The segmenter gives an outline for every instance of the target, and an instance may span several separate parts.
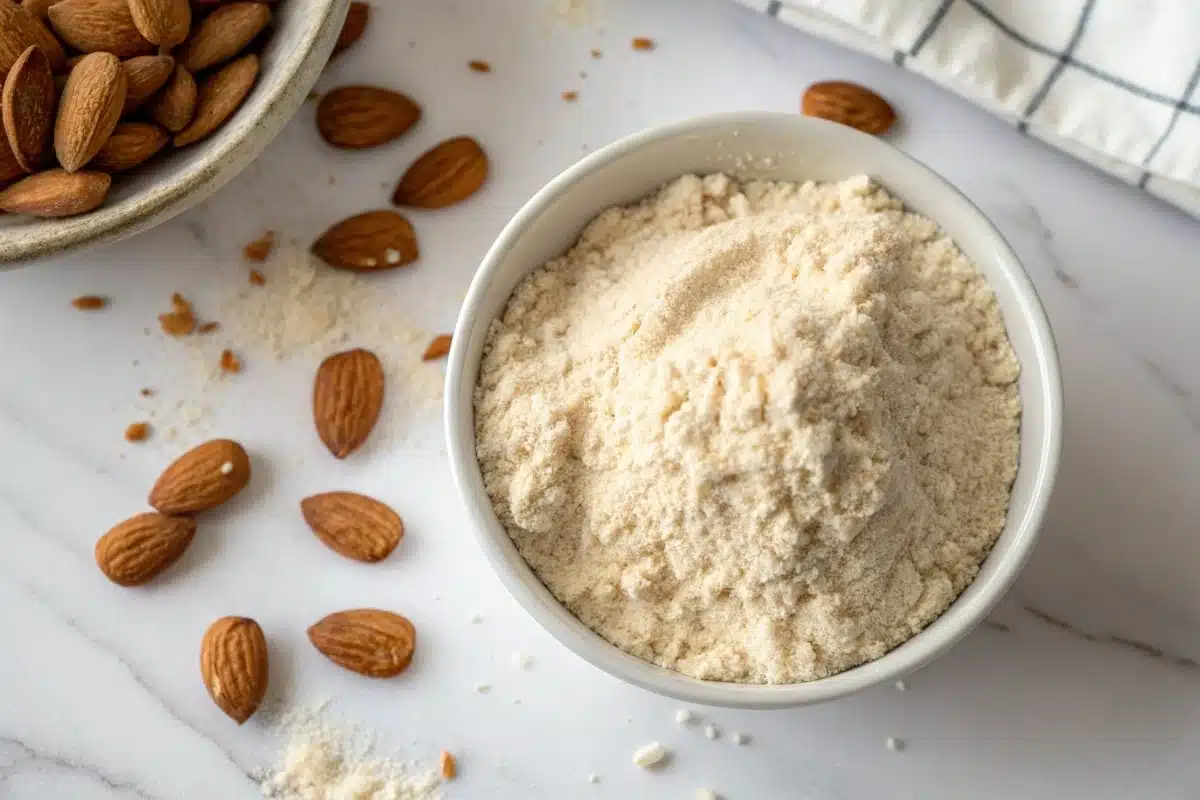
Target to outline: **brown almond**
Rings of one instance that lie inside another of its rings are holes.
[[[21,55],[31,46],[38,46],[47,57],[54,72],[60,72],[65,64],[65,54],[59,41],[35,15],[22,6],[10,0],[0,0],[0,76],[5,75]]]
[[[251,465],[247,454],[240,444],[231,440],[217,439],[202,444],[185,453],[168,466],[156,482],[149,496],[149,504],[161,513],[177,515],[198,513],[219,506],[240,492],[249,482],[251,475]]]
[[[838,81],[827,81],[814,84],[805,91],[802,100],[802,114],[828,120],[852,127],[863,132],[877,135],[886,132],[896,120],[895,111],[882,97],[860,85]]]
[[[446,780],[452,780],[456,778],[457,774],[457,765],[455,757],[449,751],[441,750],[439,757],[439,767],[442,778]]]
[[[241,617],[224,617],[212,623],[203,635],[200,658],[202,678],[209,695],[217,706],[240,725],[252,716],[263,700],[268,686],[269,666],[267,644],[261,627],[252,619]]]
[[[118,524],[99,539],[95,547],[95,559],[98,566],[111,581],[122,586],[136,586],[146,583],[164,571],[182,556],[192,540],[196,529],[196,521],[185,517],[173,517],[147,511]]]
[[[269,23],[271,16],[269,6],[259,2],[232,2],[219,7],[201,21],[192,35],[176,54],[178,59],[186,68],[195,73],[225,62],[239,54]]]
[[[356,1],[350,4],[349,9],[333,51],[332,56],[337,56],[352,46],[363,36],[369,20],[370,8],[368,3]]]
[[[93,53],[86,56],[72,69],[60,99],[54,134],[54,148],[60,164],[69,172],[76,171],[89,162],[110,137],[120,119],[127,92],[127,77],[119,59],[110,53]]]
[[[435,337],[428,345],[422,356],[422,361],[431,361],[439,359],[447,355],[450,351],[452,343],[452,336],[448,334],[443,334]]]
[[[8,143],[7,136],[0,136],[0,188],[17,179],[27,175]]]
[[[411,263],[419,257],[419,249],[415,233],[407,218],[389,209],[362,213],[343,220],[326,231],[312,246],[312,252],[330,266],[355,271],[375,271],[397,268]]]
[[[163,87],[171,77],[174,71],[175,63],[172,57],[164,55],[151,55],[131,58],[123,62],[127,80],[127,94],[122,114],[127,116]]]
[[[62,0],[49,7],[48,18],[51,26],[64,44],[82,53],[107,52],[119,58],[127,58],[154,53],[157,47],[142,35],[134,22],[128,0]]]
[[[105,144],[91,161],[91,168],[110,173],[120,172],[139,166],[160,151],[170,140],[170,135],[156,124],[144,122],[121,122]]]
[[[55,125],[57,91],[49,61],[43,51],[35,45],[28,48],[13,66],[5,78],[0,102],[4,131],[14,156],[25,171],[34,172],[43,164],[49,153],[52,133]]]
[[[259,69],[259,57],[252,54],[236,60],[209,77],[199,89],[194,118],[189,125],[175,136],[174,143],[176,147],[183,147],[206,138],[224,123],[239,107],[254,85]]]
[[[309,639],[317,650],[343,668],[367,677],[384,678],[396,676],[405,670],[411,662],[415,647],[415,629],[409,620],[399,614],[373,609],[357,609],[330,614],[308,629]]]
[[[368,149],[388,143],[408,131],[421,117],[421,108],[408,97],[398,92],[373,86],[358,85],[335,88],[322,96],[316,112],[317,127],[322,138],[331,146],[343,149]]]
[[[333,355],[325,359],[319,367],[314,382],[314,422],[320,439],[336,458],[343,459],[359,448],[369,436],[380,414],[384,393],[384,373],[379,359],[372,352],[362,349],[355,349]]]
[[[70,173],[61,169],[52,169],[29,176],[0,191],[0,211],[46,218],[59,218],[90,212],[103,203],[111,183],[111,177],[105,173],[85,171]]]
[[[183,42],[188,36],[191,25],[191,8],[188,0],[127,0],[134,24],[143,37],[162,48],[172,48]]]
[[[348,558],[369,563],[381,561],[393,552],[405,532],[403,523],[398,514],[386,505],[370,497],[352,492],[339,491],[314,495],[301,501],[302,515],[313,532],[331,549]]]
[[[49,7],[60,0],[23,0],[20,5],[32,16],[40,21],[45,22],[47,17]]]
[[[476,141],[468,137],[457,137],[441,143],[420,157],[404,174],[394,192],[393,201],[396,205],[428,209],[442,208],[465,200],[477,191],[485,182],[488,174],[488,158]]]
[[[176,134],[185,129],[194,119],[198,95],[198,87],[191,73],[181,65],[177,64],[168,82],[161,92],[150,100],[148,110],[152,118],[171,133]]]

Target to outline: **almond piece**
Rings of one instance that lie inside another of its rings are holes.
[[[194,117],[190,124],[175,136],[174,143],[176,147],[183,147],[206,138],[225,122],[239,107],[254,85],[259,69],[259,57],[251,53],[233,62],[208,78],[200,88]]]
[[[43,51],[35,45],[28,48],[15,63],[5,79],[0,102],[4,130],[14,157],[26,172],[33,172],[40,167],[49,153],[51,135],[54,128],[57,92],[49,61]]]
[[[160,151],[170,140],[170,135],[156,124],[144,122],[120,122],[105,144],[90,162],[93,169],[109,173],[121,172],[139,166]]]
[[[139,32],[150,42],[164,48],[170,48],[180,44],[187,38],[191,25],[191,9],[188,0],[127,0],[133,21]]]
[[[436,360],[445,356],[450,352],[452,341],[452,336],[448,334],[443,334],[435,337],[430,343],[422,356],[422,361],[429,361]]]
[[[486,155],[477,142],[469,137],[459,137],[444,141],[420,157],[403,175],[393,195],[393,204],[426,209],[438,209],[463,201],[476,192],[485,182],[488,174],[488,161]]]
[[[119,58],[127,58],[154,53],[158,48],[141,34],[134,22],[128,0],[62,0],[49,7],[48,18],[51,26],[64,44],[82,53],[107,52]]]
[[[309,639],[317,650],[343,668],[367,677],[384,678],[396,676],[405,670],[411,662],[415,646],[415,630],[409,619],[394,613],[371,609],[357,609],[330,614],[308,629]]]
[[[251,465],[247,454],[240,444],[231,440],[217,439],[202,444],[185,453],[168,466],[156,482],[149,496],[149,505],[163,513],[177,515],[198,513],[219,506],[240,492],[249,482],[251,475]]]
[[[371,352],[363,349],[356,349],[329,356],[319,366],[314,383],[314,423],[320,439],[337,459],[344,459],[364,443],[373,429],[382,408],[385,382],[380,360]]]
[[[240,617],[224,617],[213,622],[205,632],[201,645],[201,675],[208,693],[217,706],[240,725],[252,716],[262,702],[268,686],[269,665],[267,644],[261,627],[252,619]]]
[[[61,169],[52,169],[32,175],[0,191],[0,211],[46,218],[59,218],[85,213],[93,210],[103,203],[111,183],[111,177],[105,173],[84,171],[69,173]]]
[[[314,495],[301,501],[302,515],[313,532],[331,549],[347,558],[369,563],[381,561],[391,554],[404,534],[404,525],[399,515],[386,505],[370,497],[352,492],[339,491]]]
[[[351,3],[346,17],[331,56],[337,56],[355,44],[363,35],[369,20],[370,8],[368,3],[356,1]]]
[[[130,587],[146,583],[167,569],[184,553],[194,537],[196,526],[195,520],[184,517],[173,517],[147,511],[118,524],[98,540],[95,549],[95,561],[103,573],[115,584]]]
[[[396,268],[412,263],[419,257],[419,249],[414,230],[407,219],[393,211],[381,210],[362,213],[339,222],[326,231],[312,246],[312,252],[330,266],[355,271],[375,271]]]
[[[895,111],[883,98],[866,88],[849,82],[829,81],[814,84],[805,91],[802,100],[802,110],[803,114],[843,124],[866,133],[878,135],[887,131],[896,120]]]
[[[331,146],[343,149],[367,149],[385,144],[401,136],[417,122],[421,115],[421,108],[407,96],[387,89],[360,85],[339,87],[324,94],[317,108],[316,119],[319,134]]]
[[[192,35],[176,54],[178,59],[189,71],[196,73],[227,61],[240,53],[266,26],[271,19],[270,7],[261,2],[232,2],[219,7],[201,21]]]
[[[176,134],[185,129],[194,119],[198,95],[198,87],[191,73],[181,65],[177,64],[168,82],[159,94],[151,99],[148,110],[152,118],[171,133]]]
[[[127,426],[124,433],[124,437],[127,442],[134,443],[145,441],[149,436],[151,428],[149,422],[135,422]]]
[[[442,778],[446,780],[452,780],[456,778],[457,774],[457,765],[455,757],[449,751],[441,750],[439,757],[439,767]]]
[[[119,122],[127,91],[127,77],[119,59],[110,53],[93,53],[86,56],[73,68],[61,95],[54,133],[54,149],[60,163],[65,170],[72,173],[87,164],[106,142]]]
[[[175,63],[172,57],[164,55],[152,55],[132,58],[122,62],[127,78],[127,93],[122,115],[128,115],[163,87],[173,74]]]
[[[78,310],[87,311],[101,310],[108,307],[110,300],[107,296],[97,295],[84,295],[75,297],[72,301],[72,306]]]
[[[0,76],[5,75],[21,55],[31,46],[37,45],[46,55],[54,72],[62,70],[65,64],[65,54],[60,43],[41,21],[26,9],[11,0],[0,0]]]
[[[258,239],[247,244],[243,249],[243,255],[246,260],[257,263],[265,262],[273,250],[275,243],[275,232],[269,229]],[[256,284],[252,274],[251,284],[260,285],[265,284],[265,279]],[[260,280],[262,275],[258,273]]]

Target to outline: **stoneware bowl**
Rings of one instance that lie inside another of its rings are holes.
[[[445,408],[448,449],[456,484],[484,551],[512,595],[558,640],[600,669],[637,686],[681,700],[717,706],[763,708],[799,706],[840,697],[905,675],[948,649],[981,621],[1012,583],[1031,552],[1046,510],[1058,466],[1062,426],[1062,400],[1059,367],[1051,329],[1031,281],[998,231],[968,199],[931,170],[880,140],[836,124],[794,115],[751,113],[704,117],[640,133],[602,149],[561,174],[526,204],[499,236],[472,282],[458,321],[448,367]],[[937,621],[881,658],[827,678],[801,684],[753,685],[701,681],[649,664],[614,647],[583,625],[552,596],[522,559],[491,507],[476,459],[472,397],[486,335],[517,284],[530,271],[567,250],[590,220],[605,208],[641,199],[665,182],[686,173],[710,173],[724,170],[742,177],[833,181],[860,174],[870,175],[911,208],[940,223],[981,270],[995,290],[1012,344],[1022,366],[1019,391],[1023,406],[1019,465],[1006,526],[974,582]]]
[[[117,177],[105,204],[92,213],[64,219],[36,220],[20,217],[0,218],[0,269],[10,268],[52,255],[61,255],[91,244],[112,242],[146,230],[187,210],[227,183],[263,151],[295,113],[317,81],[339,34],[350,0],[288,0],[273,6],[272,32],[264,51],[257,84],[237,112],[208,139],[179,151],[165,154],[138,171]]]

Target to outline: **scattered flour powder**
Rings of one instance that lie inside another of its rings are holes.
[[[1003,526],[1019,451],[1018,369],[993,292],[945,233],[861,176],[835,184],[737,183],[723,175],[682,177],[638,205],[607,210],[590,225],[570,252],[538,269],[519,286],[489,336],[476,392],[477,450],[486,486],[501,521],[536,574],[573,613],[610,642],[646,660],[703,679],[779,684],[820,678],[882,655],[935,619],[970,582]]]

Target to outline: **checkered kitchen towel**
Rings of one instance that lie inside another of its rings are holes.
[[[1018,128],[1200,217],[1200,0],[738,0],[743,3],[818,36],[887,60],[930,78],[1013,122]]]

